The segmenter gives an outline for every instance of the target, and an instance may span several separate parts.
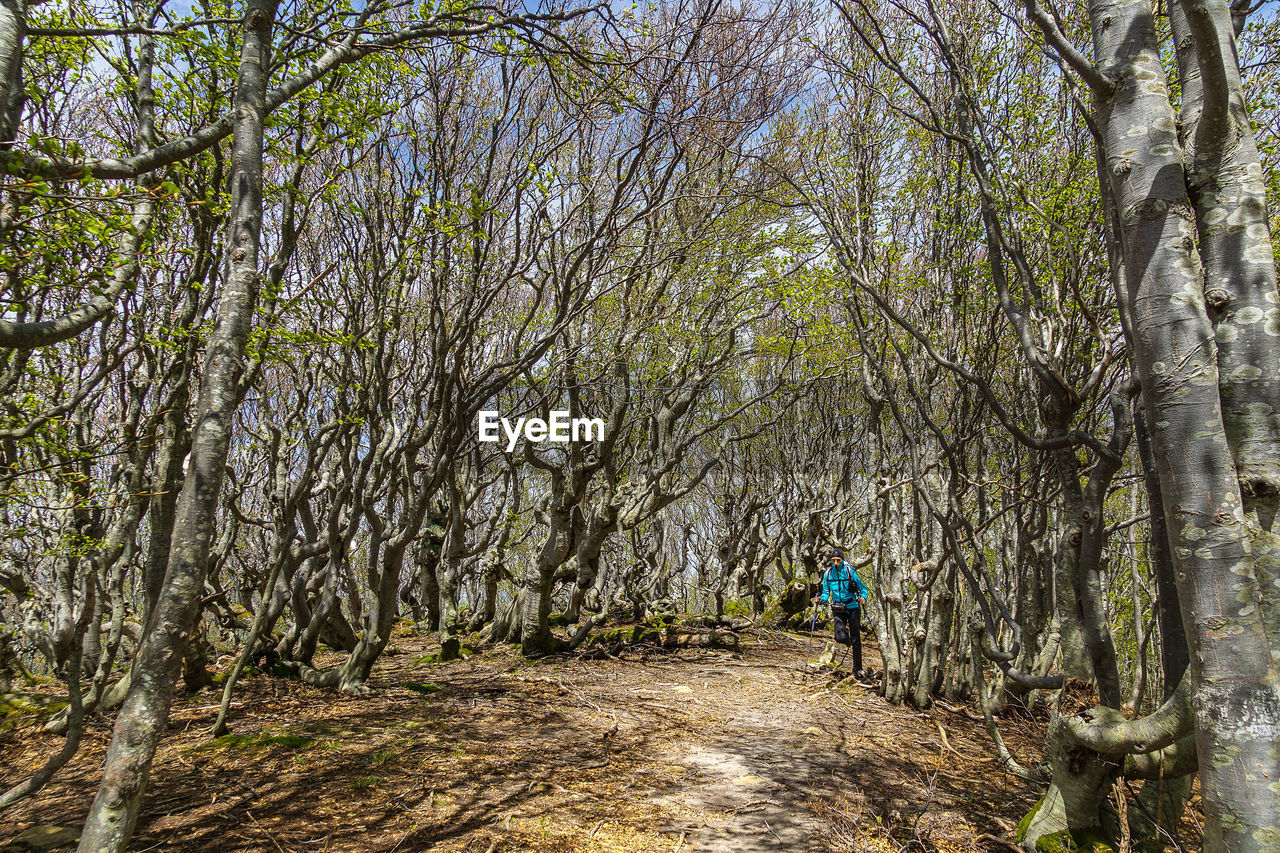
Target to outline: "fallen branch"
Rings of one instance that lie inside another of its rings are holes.
[[[941,723],[935,721],[941,736],[943,746],[957,756],[963,758],[964,756],[951,746],[948,739],[944,728]]]
[[[1012,853],[1025,853],[1021,847],[1005,839],[988,834],[982,834],[977,837],[976,841],[992,844],[1002,849],[1010,851]]]

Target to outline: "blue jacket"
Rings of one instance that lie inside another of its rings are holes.
[[[821,595],[821,601],[825,603],[830,602],[837,605],[842,604],[849,608],[858,608],[858,597],[868,597],[869,591],[856,572],[847,561],[842,561],[840,567],[834,568],[828,565],[823,575]]]

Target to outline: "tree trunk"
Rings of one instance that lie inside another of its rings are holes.
[[[1055,716],[1050,728],[1043,759],[1050,767],[1051,781],[1045,794],[1019,825],[1017,840],[1028,851],[1051,850],[1111,850],[1113,841],[1119,835],[1116,814],[1107,797],[1120,774],[1121,766],[1117,761],[1077,748],[1066,735],[1060,718]]]
[[[1273,415],[1267,402],[1247,399],[1249,384],[1233,387],[1225,408],[1220,395],[1219,339],[1230,332],[1215,333],[1204,298],[1205,273],[1197,250],[1196,213],[1188,196],[1184,156],[1159,54],[1154,17],[1148,0],[1097,4],[1091,10],[1096,56],[1117,75],[1115,89],[1099,99],[1098,113],[1125,254],[1125,282],[1132,321],[1132,353],[1151,430],[1184,625],[1190,644],[1191,691],[1206,821],[1206,850],[1274,850],[1280,821],[1280,755],[1275,746],[1280,726],[1280,695],[1274,631],[1269,632],[1264,614],[1275,611],[1278,592],[1261,577],[1251,544],[1242,487],[1257,495],[1274,474],[1266,452],[1238,471],[1227,424],[1232,411],[1255,404]],[[1274,266],[1274,256],[1265,233],[1252,234],[1225,259],[1229,267]],[[1197,35],[1196,51],[1205,81],[1221,89],[1223,69],[1235,63]],[[1266,335],[1266,313],[1247,324],[1242,315],[1229,327],[1238,335]],[[1225,3],[1215,2],[1184,9],[1188,15],[1225,13]],[[1226,109],[1225,95],[1211,102],[1206,93],[1206,109]],[[1276,305],[1275,283],[1262,298]],[[1210,225],[1219,214],[1207,209],[1202,220]],[[1247,126],[1234,131],[1248,137]]]
[[[105,762],[102,782],[87,819],[78,849],[82,851],[119,851],[125,848],[135,825],[152,760],[166,722],[184,648],[194,624],[203,591],[234,413],[238,400],[237,389],[259,287],[258,263],[262,212],[262,179],[264,103],[276,0],[252,0],[246,16],[235,105],[236,117],[232,152],[230,246],[226,286],[219,303],[216,324],[210,338],[197,408],[190,467],[180,499],[168,571],[135,665],[136,672],[118,718]]]

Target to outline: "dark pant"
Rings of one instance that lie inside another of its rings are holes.
[[[836,643],[848,644],[851,649],[853,671],[860,671],[862,667],[862,653],[860,633],[860,607],[844,608],[832,607]]]

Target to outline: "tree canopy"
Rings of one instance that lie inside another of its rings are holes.
[[[1280,191],[1280,20],[1248,0],[973,3],[962,0],[693,0],[633,6],[581,3],[35,2],[0,0],[0,704],[17,709],[49,678],[63,699],[38,721],[65,738],[44,766],[0,792],[0,810],[36,796],[77,753],[87,719],[107,717],[114,733],[79,849],[126,850],[176,691],[222,685],[216,735],[235,727],[235,682],[248,668],[360,695],[397,629],[433,635],[447,661],[467,643],[515,643],[530,658],[590,649],[614,619],[804,628],[828,547],[845,548],[872,590],[866,618],[884,664],[877,691],[890,704],[974,704],[1005,770],[1041,794],[1012,841],[1028,849],[1166,848],[1198,782],[1206,851],[1280,850],[1280,299],[1271,231]],[[480,412],[527,418],[563,411],[604,424],[593,440],[480,442]],[[1016,705],[1046,719],[1042,757],[1019,761],[1001,736],[1001,712]],[[1126,808],[1120,782],[1143,783]]]

